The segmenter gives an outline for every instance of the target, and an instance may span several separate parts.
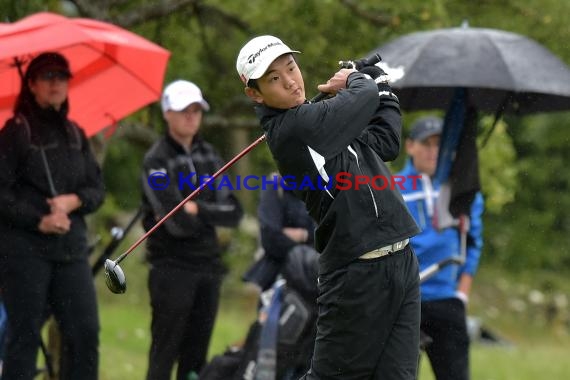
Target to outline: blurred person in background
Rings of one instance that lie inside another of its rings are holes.
[[[186,380],[204,366],[219,304],[220,288],[225,270],[222,261],[222,250],[218,241],[216,226],[236,227],[243,216],[242,206],[227,187],[217,186],[218,182],[214,182],[170,218],[147,239],[147,257],[150,267],[148,282],[152,312],[151,332],[152,338],[147,376],[147,380],[169,380],[174,364],[178,363],[176,380]],[[209,110],[209,105],[203,97],[201,91],[193,82],[178,80],[169,84],[163,91],[161,103],[164,118],[168,127],[166,134],[149,149],[143,160],[143,225],[147,231],[184,199],[205,180],[199,179],[212,175],[224,165],[213,146],[204,140],[199,134],[203,112]],[[165,187],[156,188],[156,177],[167,176],[171,182]]]
[[[20,93],[14,108],[14,115],[0,131],[0,231],[3,243],[0,249],[0,274],[2,293],[8,316],[7,338],[3,372],[3,379],[32,380],[36,374],[36,362],[42,326],[47,317],[46,310],[52,312],[60,328],[63,345],[66,349],[66,363],[65,379],[97,380],[98,376],[99,321],[94,284],[88,258],[87,228],[84,217],[98,208],[104,200],[104,188],[99,167],[91,151],[85,133],[67,116],[69,111],[68,89],[72,75],[67,59],[59,53],[48,52],[39,55],[31,61],[25,72]]]
[[[259,223],[260,248],[256,254],[258,260],[249,269],[244,276],[244,280],[258,285],[262,291],[269,289],[273,284],[278,274],[282,271],[292,249],[299,244],[314,245],[314,235],[315,223],[307,212],[303,202],[295,197],[292,188],[283,184],[283,178],[276,173],[269,174],[268,181],[274,181],[276,186],[269,184],[262,189],[257,212]]]
[[[426,352],[437,380],[469,380],[469,340],[466,322],[466,310],[473,279],[478,267],[482,246],[482,226],[483,198],[479,192],[471,206],[470,227],[467,234],[467,242],[465,262],[462,266],[448,265],[421,284],[421,330],[431,338],[431,343],[427,344]],[[406,181],[402,193],[408,207],[422,231],[410,240],[418,259],[421,270],[451,257],[461,257],[460,232],[456,226],[439,229],[433,226],[433,218],[437,208],[440,186],[432,181],[436,171],[443,123],[442,118],[428,116],[419,119],[413,124],[406,142],[406,151],[409,157],[405,167],[398,175],[408,178],[412,176],[422,176],[415,184]]]

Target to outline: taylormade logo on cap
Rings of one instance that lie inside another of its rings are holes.
[[[236,68],[241,80],[246,84],[251,79],[258,79],[266,72],[268,68],[275,59],[284,54],[291,53],[301,53],[298,51],[292,50],[279,39],[273,36],[266,35],[254,38],[241,48],[236,64]]]
[[[253,64],[255,61],[256,57],[260,56],[262,52],[271,47],[277,45],[284,45],[280,42],[271,42],[266,46],[260,49],[254,54],[253,54],[248,57],[248,62],[249,64]]]

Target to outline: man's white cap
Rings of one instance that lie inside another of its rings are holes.
[[[265,35],[253,38],[245,45],[241,49],[236,62],[236,68],[241,80],[246,84],[251,79],[259,79],[266,72],[268,68],[275,59],[284,54],[291,53],[301,53],[298,51],[292,50],[278,38],[270,35]]]
[[[176,80],[168,85],[163,92],[161,101],[162,111],[165,112],[169,110],[177,111],[181,111],[193,103],[199,103],[204,111],[208,111],[210,107],[208,103],[204,100],[201,90],[194,83],[183,80]]]

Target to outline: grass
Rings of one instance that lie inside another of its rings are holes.
[[[569,345],[545,343],[539,344],[519,344],[513,347],[490,346],[478,344],[473,345],[470,358],[471,362],[471,372],[473,380],[523,380],[546,379],[558,380],[567,379],[570,373],[570,363],[568,363]],[[419,380],[434,380],[427,360],[422,360],[420,370]]]
[[[145,379],[148,362],[148,352],[150,345],[150,319],[151,315],[147,287],[147,278],[148,270],[146,265],[139,256],[142,252],[135,253],[128,260],[124,260],[121,264],[127,279],[127,293],[120,295],[112,294],[106,287],[102,273],[96,277],[96,284],[99,300],[99,309],[101,322],[100,349],[100,380]],[[234,277],[228,277],[224,283],[222,294],[223,299],[218,314],[210,347],[210,356],[223,352],[230,345],[241,342],[245,337],[247,330],[255,317],[256,296],[252,290],[244,286]]]
[[[570,376],[570,365],[568,359],[570,352],[570,312],[567,302],[570,291],[567,275],[551,273],[529,272],[510,276],[489,264],[482,267],[477,277],[469,308],[470,314],[480,318],[482,325],[511,344],[502,346],[474,343],[471,352],[471,371],[473,380],[496,380],[565,379]],[[120,295],[111,294],[105,285],[102,273],[96,277],[101,324],[100,347],[100,380],[145,379],[148,351],[150,344],[150,312],[146,282],[148,270],[142,259],[144,248],[140,247],[129,259],[120,263],[127,277],[127,293]],[[222,292],[222,300],[210,348],[209,357],[221,353],[229,346],[244,339],[248,329],[255,317],[256,295],[238,280],[249,257],[232,256],[232,268],[237,268],[225,280]],[[428,361],[423,359],[420,368],[419,380],[433,380]],[[252,247],[236,247],[239,252],[253,252]]]

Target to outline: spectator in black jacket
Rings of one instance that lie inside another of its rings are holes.
[[[384,163],[397,157],[400,147],[401,118],[398,100],[392,93],[381,70],[375,66],[364,70],[375,78],[352,69],[341,69],[326,83],[318,87],[320,91],[335,94],[333,98],[316,103],[306,102],[303,77],[293,55],[299,52],[289,49],[278,37],[260,36],[249,41],[239,52],[236,67],[248,97],[257,103],[256,111],[267,137],[268,145],[280,171],[317,223],[315,245],[320,254],[317,334],[311,367],[303,379],[415,379],[419,352],[419,281],[417,260],[407,240],[419,231],[399,192],[392,185],[380,190],[382,184],[373,182],[382,178],[390,181],[391,173]]]
[[[226,186],[219,186],[219,178],[213,185],[205,187],[202,192],[171,217],[148,238],[147,244],[150,267],[148,284],[152,310],[152,340],[149,357],[148,380],[169,380],[175,362],[178,361],[177,380],[186,380],[191,372],[199,373],[205,361],[217,311],[223,272],[220,247],[215,226],[235,227],[241,219],[243,212],[240,204]],[[144,228],[148,230],[185,198],[196,188],[224,164],[212,146],[201,138],[199,134],[203,111],[210,109],[196,84],[180,79],[166,86],[162,96],[163,115],[168,125],[167,134],[154,144],[144,157],[143,168],[143,206],[145,210],[143,220]],[[162,187],[167,177],[170,183]]]
[[[8,120],[0,133],[0,233],[2,237],[0,252],[1,287],[9,322],[3,377],[7,379],[32,380],[36,374],[36,361],[40,340],[40,331],[48,309],[52,311],[60,328],[70,364],[65,379],[98,379],[98,343],[99,323],[95,291],[88,259],[88,248],[84,216],[96,210],[104,200],[104,190],[100,170],[90,149],[86,136],[78,126],[68,119],[68,86],[71,74],[67,60],[59,53],[43,53],[31,61],[24,76],[21,90],[14,109],[14,117]]]

